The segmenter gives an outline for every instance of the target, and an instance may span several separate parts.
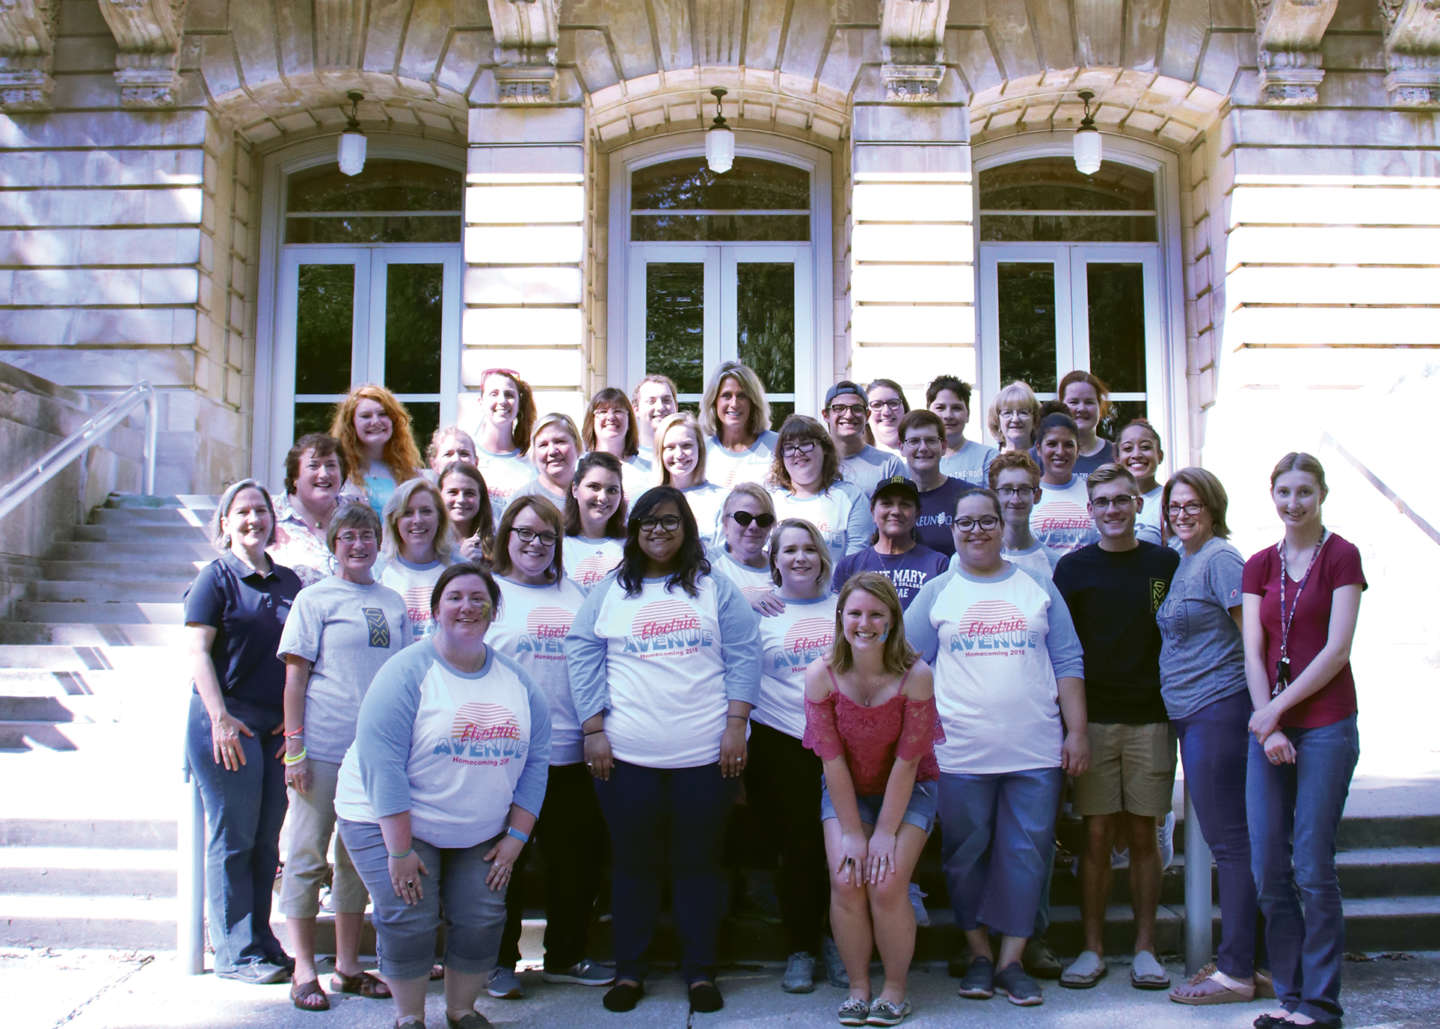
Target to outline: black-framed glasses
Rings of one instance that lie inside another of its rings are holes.
[[[682,521],[680,516],[672,514],[659,517],[648,517],[639,521],[639,530],[651,536],[657,532],[673,533],[681,529]]]
[[[867,409],[864,404],[842,404],[832,403],[828,410],[834,414],[847,413],[859,417],[863,417]]]
[[[731,515],[735,522],[743,528],[747,528],[753,523],[764,529],[770,528],[776,521],[775,516],[767,513],[753,514],[746,511],[735,511]]]
[[[547,548],[555,546],[558,541],[558,535],[552,532],[538,531],[522,527],[513,527],[512,532],[524,543],[540,542],[541,546]]]
[[[940,438],[935,436],[927,436],[923,437],[908,437],[902,441],[902,446],[912,449],[916,449],[922,446],[933,448],[939,447],[942,444]]]
[[[995,491],[998,496],[1002,498],[1010,498],[1028,495],[1033,495],[1036,487],[1028,486],[999,486]]]
[[[1166,509],[1167,514],[1172,518],[1178,517],[1182,514],[1193,517],[1205,510],[1205,506],[1200,501],[1191,501],[1181,504],[1175,503],[1171,503]]]
[[[898,399],[879,399],[869,401],[868,406],[870,411],[874,412],[885,411],[894,411],[902,408],[902,402]]]
[[[962,532],[968,533],[979,529],[983,531],[992,531],[1000,525],[1000,518],[993,515],[986,515],[979,518],[957,518],[953,523],[954,527]]]
[[[813,440],[804,440],[800,441],[794,441],[784,444],[782,448],[782,456],[789,457],[807,456],[812,453],[818,444]]]
[[[1114,508],[1122,510],[1133,506],[1137,499],[1134,495],[1126,494],[1122,494],[1112,497],[1095,497],[1090,499],[1090,505],[1096,509],[1102,511]]]

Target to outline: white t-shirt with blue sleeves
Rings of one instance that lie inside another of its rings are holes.
[[[870,545],[875,528],[867,497],[853,484],[840,479],[820,494],[803,498],[785,490],[770,491],[777,519],[796,518],[808,521],[819,530],[829,549],[833,568],[846,555],[860,552]]]
[[[569,687],[568,671],[564,653],[564,641],[586,594],[568,578],[550,585],[529,585],[497,574],[495,578],[500,588],[502,600],[499,611],[486,635],[486,642],[528,674],[545,694],[551,717],[551,742],[550,765],[574,764],[583,760],[582,736]]]
[[[761,687],[753,715],[754,722],[769,726],[798,740],[803,737],[805,726],[804,690],[806,670],[813,661],[829,653],[834,637],[837,596],[827,591],[822,597],[809,600],[787,599],[782,613],[762,617],[759,622],[763,656]]]

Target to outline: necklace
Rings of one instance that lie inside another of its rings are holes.
[[[1322,548],[1328,537],[1328,532],[1322,527],[1321,537],[1311,549],[1310,559],[1298,584],[1293,604],[1286,610],[1286,584],[1289,577],[1286,542],[1282,539],[1277,545],[1281,568],[1279,594],[1280,608],[1281,652],[1276,668],[1276,680],[1271,692],[1272,698],[1277,696],[1287,688],[1290,681],[1291,671],[1288,655],[1288,639],[1290,628],[1304,588],[1318,560]]]

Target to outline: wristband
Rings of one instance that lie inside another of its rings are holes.
[[[402,860],[410,856],[414,853],[413,846],[402,853],[398,854],[390,854],[388,855],[391,860]]]
[[[285,739],[289,740],[290,739],[301,738],[304,734],[303,724],[292,731],[286,731],[284,734]]]
[[[528,843],[530,838],[528,834],[521,830],[513,826],[507,826],[506,833],[509,836],[517,839],[523,844]]]
[[[737,715],[733,714],[727,715],[727,719],[737,719],[742,721],[748,721],[748,716]]]
[[[283,761],[286,766],[293,766],[307,759],[308,753],[307,748],[303,747],[297,754],[284,754]]]
[[[598,734],[605,732],[604,728],[594,730],[586,731],[582,734],[586,737],[593,735]]]

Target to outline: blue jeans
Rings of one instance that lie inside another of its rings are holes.
[[[1171,721],[1178,736],[1185,777],[1203,835],[1214,856],[1217,869],[1221,918],[1221,940],[1216,956],[1219,971],[1236,978],[1249,979],[1254,972],[1257,913],[1256,885],[1251,873],[1251,847],[1246,815],[1246,775],[1248,724],[1252,709],[1248,692],[1243,690],[1212,702],[1189,716]]]
[[[1034,929],[1038,906],[1053,860],[1055,816],[1063,777],[1059,767],[990,774],[941,774],[939,794],[943,868],[956,920],[962,930],[973,930],[982,924],[1006,936],[1028,937]]]
[[[503,837],[497,836],[467,848],[438,848],[415,836],[411,844],[427,871],[421,876],[422,899],[411,906],[396,896],[388,869],[388,852],[379,824],[354,822],[342,818],[338,821],[340,836],[372,898],[379,964],[383,975],[400,980],[424,979],[432,968],[439,926],[446,926],[444,965],[466,974],[487,973],[495,968],[505,921],[505,892],[492,890],[485,881],[492,865],[482,857]]]
[[[739,780],[722,778],[719,763],[689,768],[661,769],[639,766],[616,760],[609,781],[595,781],[595,790],[610,833],[613,854],[612,893],[614,948],[618,978],[643,981],[647,970],[646,957],[659,914],[663,857],[667,850],[672,891],[674,924],[681,943],[681,971],[687,983],[714,978],[723,886],[720,857],[728,812],[738,792]]]
[[[1251,836],[1252,870],[1266,927],[1265,938],[1277,995],[1284,1008],[1310,1016],[1321,1024],[1338,1025],[1343,1013],[1339,1000],[1344,944],[1344,925],[1340,890],[1335,867],[1336,838],[1359,748],[1355,715],[1324,727],[1284,729],[1296,752],[1295,764],[1270,765],[1260,745],[1250,739],[1246,797]]]
[[[256,735],[239,737],[246,763],[234,772],[214,761],[210,719],[198,695],[192,695],[186,737],[187,762],[202,797],[207,826],[205,879],[209,940],[215,953],[215,972],[229,972],[244,964],[284,962],[285,952],[269,927],[272,891],[279,860],[278,839],[288,804],[281,759],[274,756],[279,738],[270,732],[281,721],[278,715],[268,724],[248,725]]]

